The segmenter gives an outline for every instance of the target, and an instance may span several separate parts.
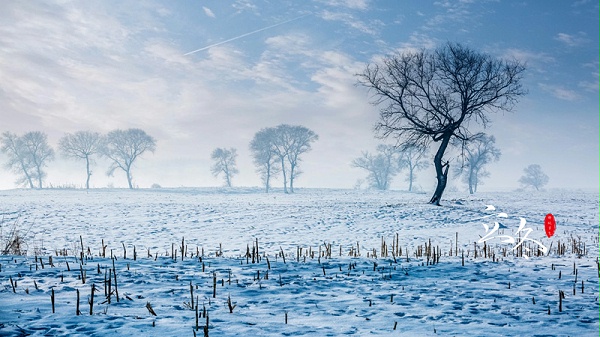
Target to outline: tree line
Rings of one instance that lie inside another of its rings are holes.
[[[125,173],[129,188],[133,188],[132,167],[137,158],[146,152],[154,152],[156,148],[156,140],[141,129],[133,128],[125,130],[117,129],[105,135],[96,132],[86,131],[80,131],[73,133],[68,133],[59,140],[59,152],[65,157],[84,160],[86,164],[86,189],[89,189],[90,180],[92,173],[91,166],[94,161],[94,156],[100,156],[108,158],[111,163],[106,175],[112,176],[115,170],[121,170]],[[48,143],[46,134],[39,131],[24,133],[22,137],[10,132],[4,132],[0,138],[1,151],[9,157],[6,167],[18,176],[16,183],[20,186],[27,186],[31,188],[43,188],[43,181],[47,174],[44,169],[55,157],[55,151]]]
[[[84,161],[86,169],[86,189],[90,188],[91,169],[96,157],[104,157],[110,160],[110,165],[106,173],[111,176],[118,170],[124,172],[130,189],[134,188],[132,171],[133,165],[140,156],[147,152],[154,152],[156,148],[156,140],[141,129],[133,128],[125,130],[117,129],[103,135],[97,132],[83,131],[65,134],[59,141],[58,150],[62,156]],[[294,182],[302,172],[299,168],[302,154],[312,149],[312,143],[318,140],[318,134],[304,126],[282,124],[275,127],[264,128],[256,133],[249,146],[252,154],[255,165],[267,192],[269,192],[272,180],[282,173],[284,193],[294,193]],[[20,136],[10,132],[4,132],[0,138],[1,151],[8,156],[7,168],[17,175],[17,185],[43,189],[43,182],[47,175],[45,169],[50,161],[54,160],[56,155],[54,150],[48,143],[47,134],[36,131],[26,133]],[[211,158],[214,162],[211,169],[214,176],[222,175],[226,186],[232,187],[232,179],[239,171],[236,164],[237,152],[236,148],[216,148],[211,154]]]
[[[377,148],[375,156],[365,151],[361,157],[356,159],[352,162],[352,166],[364,169],[369,172],[367,179],[370,186],[377,189],[384,190],[388,189],[393,177],[404,169],[408,171],[406,180],[409,184],[408,191],[412,191],[417,171],[425,169],[429,166],[427,155],[429,150],[425,147],[416,145],[400,147],[380,144]],[[468,142],[456,141],[451,143],[461,151],[459,158],[461,164],[454,169],[454,177],[462,177],[463,182],[467,184],[470,194],[475,193],[479,185],[483,184],[481,180],[491,174],[483,167],[494,161],[498,161],[502,153],[495,145],[495,137],[480,133],[477,137],[472,137]]]

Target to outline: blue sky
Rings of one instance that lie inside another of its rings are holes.
[[[233,181],[238,186],[259,186],[247,145],[258,129],[283,123],[305,125],[321,136],[301,164],[304,173],[295,183],[300,187],[350,188],[366,174],[349,163],[366,150],[373,150],[381,140],[375,139],[372,129],[378,118],[377,107],[370,105],[368,92],[356,85],[356,76],[367,64],[391,53],[421,48],[433,48],[447,41],[458,42],[500,58],[515,58],[528,64],[524,82],[529,92],[510,113],[496,113],[487,132],[495,136],[503,154],[500,161],[487,168],[492,173],[480,190],[516,189],[524,166],[539,163],[550,178],[549,187],[598,188],[599,119],[598,80],[598,3],[593,1],[408,1],[328,0],[294,1],[69,1],[2,1],[0,7],[0,130],[18,133],[37,130],[46,132],[53,147],[65,133],[88,129],[104,133],[117,128],[141,128],[158,140],[156,153],[142,156],[133,172],[135,182],[142,188],[157,182],[163,186],[220,186],[223,181],[210,175],[210,152],[217,147],[237,147],[240,173]],[[85,183],[84,163],[59,158],[48,166],[48,182],[56,185]],[[126,187],[125,175],[105,176],[108,163],[99,158],[94,169],[91,185]],[[419,174],[418,185],[431,192],[436,178],[430,169]],[[5,170],[0,173],[0,188],[14,188],[15,175]],[[391,188],[406,189],[403,177],[397,177]],[[465,187],[458,181],[453,184],[460,190]]]

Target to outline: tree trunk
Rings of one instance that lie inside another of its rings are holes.
[[[429,203],[434,204],[439,206],[444,191],[446,187],[449,167],[449,162],[442,164],[442,159],[445,151],[449,143],[452,134],[451,132],[443,135],[442,142],[434,158],[434,163],[436,170],[437,184],[436,189]]]
[[[270,175],[270,165],[268,165],[265,179],[265,185],[266,193],[269,193]]]
[[[474,179],[475,181],[474,176],[475,174],[473,169],[471,167],[469,170],[469,190],[470,194],[474,194],[474,190],[475,184]]]
[[[40,189],[44,188],[42,186],[42,175],[41,168],[38,164],[37,169],[38,179],[38,183],[39,189]]]
[[[414,168],[412,164],[412,163],[409,162],[409,192],[412,192],[413,180],[413,174]]]
[[[130,189],[133,189],[132,180],[132,178],[130,173],[130,169],[129,167],[126,171],[127,181],[128,179],[128,185]]]
[[[290,176],[290,193],[294,193],[293,185],[294,177],[294,171],[295,165],[292,165],[291,163]]]
[[[285,164],[284,157],[282,157],[281,160],[282,171],[283,177],[283,181],[284,193],[288,194],[287,185],[287,180],[285,168]]]
[[[19,162],[21,163],[21,167],[26,178],[28,183],[29,183],[30,188],[33,189],[34,187],[34,185],[31,177],[29,173],[28,173],[26,168],[22,160]]]
[[[89,183],[91,175],[90,168],[89,156],[86,156],[86,168],[87,176],[86,185],[86,189],[90,190],[89,189]]]
[[[231,181],[230,170],[229,172],[228,167],[226,167],[225,175],[226,177],[226,181],[227,187],[231,187],[232,186]]]

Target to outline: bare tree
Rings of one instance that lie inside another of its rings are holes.
[[[467,126],[478,123],[486,127],[489,121],[489,114],[498,111],[511,111],[518,98],[526,93],[521,84],[522,75],[525,69],[524,65],[515,60],[509,61],[494,58],[487,54],[474,51],[460,44],[448,43],[432,51],[406,52],[385,58],[381,64],[371,64],[359,75],[359,83],[369,88],[374,95],[373,104],[382,105],[380,112],[380,119],[375,128],[381,138],[392,136],[405,146],[413,146],[427,147],[433,142],[441,142],[434,156],[437,186],[429,203],[439,205],[447,183],[449,162],[443,155],[454,137],[467,141],[472,135]]]
[[[147,151],[154,152],[156,148],[156,140],[141,129],[133,128],[125,130],[116,129],[110,132],[105,136],[101,153],[113,161],[107,173],[111,177],[116,169],[120,169],[125,172],[127,179],[129,188],[133,189],[131,170],[136,159]]]
[[[91,156],[98,154],[102,148],[102,137],[98,132],[84,131],[79,131],[73,134],[67,134],[60,139],[59,144],[59,148],[64,156],[79,159],[85,160],[86,164],[86,189],[89,189],[89,184],[92,173],[90,166],[93,162]]]
[[[43,180],[46,176],[46,172],[42,169],[47,166],[47,162],[54,159],[54,150],[49,146],[46,134],[38,131],[35,132],[29,132],[20,137],[9,132],[5,132],[2,137],[2,151],[9,156],[9,162],[6,166],[12,169],[16,173],[21,173],[23,176],[17,180],[17,184],[27,184],[33,189],[35,180],[39,189],[43,188]]]
[[[46,172],[42,169],[47,166],[47,162],[53,160],[55,156],[54,150],[49,146],[46,133],[37,131],[35,132],[28,132],[21,137],[24,146],[26,150],[26,154],[30,157],[30,162],[32,163],[34,175],[38,182],[38,188],[43,188],[43,180],[46,176]]]
[[[318,135],[311,130],[303,126],[293,126],[285,124],[281,124],[273,129],[273,150],[281,166],[281,170],[283,177],[284,192],[288,194],[288,172],[289,174],[289,192],[294,193],[293,187],[294,179],[302,172],[298,170],[298,166],[300,159],[300,155],[312,149],[310,144],[318,139]]]
[[[212,173],[216,178],[219,174],[223,173],[225,182],[228,188],[232,186],[232,177],[239,172],[236,166],[236,162],[237,152],[235,148],[226,149],[224,148],[217,148],[212,152],[211,157],[215,162],[211,169]]]
[[[317,134],[311,130],[303,126],[289,126],[288,131],[290,136],[289,138],[290,142],[288,145],[287,158],[290,165],[290,192],[294,194],[294,179],[302,173],[298,168],[299,163],[301,160],[300,155],[311,150],[311,143],[312,143],[319,139]]]
[[[26,153],[26,149],[21,138],[15,134],[8,132],[3,132],[1,142],[2,146],[1,150],[8,156],[8,162],[5,166],[16,174],[20,175],[16,182],[19,185],[29,186],[30,188],[34,188],[33,179],[33,165],[29,157]]]
[[[408,171],[406,179],[409,183],[409,191],[412,192],[413,190],[413,184],[416,179],[416,172],[420,170],[426,169],[429,165],[426,160],[427,148],[419,147],[413,145],[404,147],[400,154],[398,162],[398,166],[400,170],[406,168],[408,169]]]
[[[282,173],[283,181],[284,193],[288,194],[288,187],[287,189],[288,181],[287,177],[288,171],[286,165],[286,158],[288,155],[290,139],[290,135],[287,131],[289,127],[289,125],[282,124],[272,129],[273,135],[272,143],[274,152],[279,162],[280,166],[280,172]]]
[[[536,164],[532,164],[524,169],[524,175],[518,181],[525,187],[530,186],[534,188],[538,191],[549,182],[549,177],[542,171],[541,166]]]
[[[457,168],[456,173],[458,175],[462,175],[464,182],[468,184],[470,194],[474,194],[477,190],[478,186],[482,184],[481,179],[485,177],[489,177],[489,172],[484,169],[484,166],[494,161],[498,161],[501,155],[501,151],[495,147],[495,137],[482,134],[480,136],[472,138],[469,142],[462,142],[463,156],[464,160],[463,165]]]
[[[382,190],[388,190],[393,177],[398,173],[397,160],[397,151],[393,146],[380,144],[377,148],[377,153],[374,155],[364,151],[362,157],[354,159],[352,163],[352,167],[362,168],[369,172],[367,179],[370,187]]]
[[[250,148],[253,158],[254,163],[256,166],[265,187],[266,194],[268,193],[270,188],[270,182],[273,176],[280,172],[280,168],[276,165],[277,157],[274,145],[274,140],[275,134],[273,128],[264,128],[256,133],[250,144]]]

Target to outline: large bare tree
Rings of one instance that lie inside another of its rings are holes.
[[[46,176],[44,169],[47,165],[47,162],[54,159],[54,150],[48,145],[47,136],[44,132],[35,131],[26,133],[22,136],[18,136],[9,132],[3,133],[1,141],[2,143],[2,152],[8,155],[9,159],[7,166],[13,170],[13,172],[22,174],[22,177],[18,179],[17,184],[28,184],[30,188],[35,188],[34,180],[39,188],[43,188],[43,181]]]
[[[116,169],[120,169],[124,171],[126,175],[129,188],[133,189],[132,177],[131,170],[136,159],[147,151],[154,152],[156,148],[156,140],[141,129],[133,128],[125,130],[117,129],[108,133],[103,141],[102,154],[113,161],[107,173],[110,177]]]
[[[482,134],[480,136],[474,137],[467,142],[462,142],[463,156],[463,164],[457,168],[456,173],[463,176],[463,181],[468,184],[470,194],[474,194],[477,190],[478,187],[481,183],[482,178],[490,176],[489,172],[485,170],[484,166],[494,161],[498,161],[501,155],[501,151],[495,147],[495,137]]]
[[[370,187],[381,190],[388,190],[393,177],[398,173],[397,158],[398,151],[393,146],[380,144],[377,148],[376,154],[372,154],[368,152],[363,152],[362,156],[353,160],[352,165],[353,167],[362,168],[368,172],[367,180],[370,186]]]
[[[98,132],[84,131],[79,131],[73,134],[67,134],[60,139],[59,144],[59,149],[64,156],[72,158],[85,160],[86,164],[86,189],[89,189],[90,178],[92,174],[90,167],[93,162],[91,157],[101,151],[102,145],[102,137]]]
[[[254,163],[265,187],[266,194],[270,189],[270,182],[273,176],[280,172],[280,168],[276,165],[277,157],[274,146],[274,140],[275,134],[273,128],[264,128],[256,133],[250,144],[250,148],[253,158]]]
[[[440,143],[433,159],[436,171],[437,185],[429,203],[439,205],[447,183],[449,162],[444,156],[450,142],[455,137],[462,140],[469,140],[473,134],[468,128],[478,123],[485,128],[489,122],[489,114],[498,111],[511,111],[520,96],[526,93],[521,83],[525,67],[520,61],[497,59],[488,54],[475,51],[463,45],[455,43],[448,43],[434,50],[409,51],[384,58],[382,62],[368,65],[362,74],[358,74],[359,83],[370,89],[373,94],[373,104],[381,106],[379,121],[375,128],[381,138],[393,137],[404,146],[414,146],[429,147],[432,142]]]
[[[227,187],[232,187],[232,177],[239,172],[236,165],[237,152],[235,148],[225,149],[227,148],[217,148],[211,153],[211,158],[215,162],[211,169],[212,172],[215,177],[222,173]]]

